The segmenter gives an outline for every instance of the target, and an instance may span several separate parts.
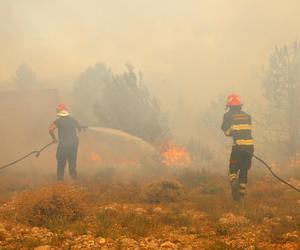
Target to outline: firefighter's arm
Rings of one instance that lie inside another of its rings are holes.
[[[223,119],[222,125],[221,128],[226,136],[231,136],[231,122],[229,118],[226,114],[224,114]]]
[[[57,141],[56,134],[55,136],[55,131],[57,127],[55,123],[52,123],[49,127],[49,129],[48,130],[51,137],[54,143],[58,142]]]

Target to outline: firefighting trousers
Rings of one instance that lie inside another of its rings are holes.
[[[76,164],[77,166],[77,156],[78,144],[74,144],[76,145],[71,145],[65,146],[59,145],[57,148],[56,156],[57,162],[57,179],[59,180],[63,180],[64,178],[65,167],[67,162],[68,162],[69,168],[69,175],[74,179],[78,178],[77,177]]]
[[[231,156],[230,155],[229,173],[231,177],[234,176],[232,177],[239,175],[239,183],[241,184],[245,184],[247,183],[248,173],[249,168],[250,170],[252,159],[252,155],[254,151],[254,150],[253,146],[243,147],[239,148],[241,147],[234,146],[232,149]]]

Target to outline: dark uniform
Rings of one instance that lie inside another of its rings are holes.
[[[230,157],[229,172],[231,182],[233,182],[237,179],[237,175],[239,171],[239,180],[238,178],[239,185],[239,189],[240,195],[244,195],[246,190],[247,179],[248,171],[251,166],[252,155],[254,151],[254,144],[251,132],[251,116],[245,112],[241,110],[240,106],[235,107],[230,107],[228,112],[225,113],[223,118],[222,129],[227,137],[228,136],[233,137],[233,143],[231,155]]]
[[[73,118],[69,116],[63,116],[56,119],[50,127],[49,131],[53,139],[56,140],[54,133],[54,131],[57,127],[58,131],[58,144],[56,156],[57,162],[57,180],[64,180],[64,173],[66,162],[68,162],[69,168],[69,173],[72,178],[75,179],[77,178],[76,164],[77,160],[78,138],[77,133],[81,131],[81,127],[77,121]]]

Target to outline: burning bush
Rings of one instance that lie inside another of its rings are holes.
[[[163,146],[163,147],[161,151],[162,159],[162,163],[166,166],[177,167],[181,167],[189,165],[191,163],[191,159],[190,155],[186,150],[186,149],[175,144],[170,142]]]
[[[50,228],[67,224],[83,218],[85,211],[86,200],[85,193],[78,188],[77,187],[64,184],[57,184],[44,187],[33,191],[29,191],[22,193],[14,200],[16,211],[16,219],[34,226],[44,226]]]
[[[185,193],[185,189],[183,185],[178,181],[173,179],[162,179],[164,180],[155,181],[150,184],[146,186],[142,194],[142,198],[145,202],[150,203],[176,202],[184,198]]]

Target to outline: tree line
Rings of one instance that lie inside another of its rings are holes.
[[[124,131],[142,138],[150,142],[155,143],[170,137],[171,135],[166,114],[162,110],[159,100],[151,93],[143,82],[143,75],[128,63],[122,73],[115,73],[105,63],[98,63],[83,71],[73,84],[73,105],[72,110],[74,115],[88,124],[112,128]],[[280,47],[276,47],[270,56],[269,62],[263,71],[261,81],[261,86],[266,106],[259,110],[262,124],[266,134],[266,140],[281,147],[281,151],[292,157],[297,156],[300,149],[300,43],[296,41],[291,44]],[[24,64],[17,69],[14,82],[21,89],[31,89],[41,86],[33,70],[28,66]],[[225,94],[221,93],[219,97],[201,114],[201,121],[210,126],[218,126],[219,117],[224,110],[222,107]],[[220,108],[220,112],[210,112],[212,105]]]

